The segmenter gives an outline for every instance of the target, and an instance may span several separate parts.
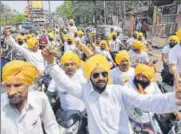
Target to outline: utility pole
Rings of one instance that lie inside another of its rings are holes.
[[[51,25],[51,19],[52,21],[51,16],[51,9],[50,0],[48,0],[49,10],[49,22]]]
[[[104,22],[106,26],[106,1],[104,0]]]

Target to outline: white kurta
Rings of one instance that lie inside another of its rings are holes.
[[[33,64],[38,68],[41,73],[43,73],[45,68],[46,63],[44,61],[43,57],[41,53],[41,50],[39,50],[35,52],[32,51],[26,48],[24,48],[18,44],[17,44],[13,38],[8,38],[10,39],[6,40],[6,43],[12,47],[18,52],[22,54],[27,61],[32,62],[32,64]]]
[[[176,105],[175,93],[167,93],[163,95],[153,95],[155,96],[147,95],[141,95],[136,92],[132,91],[131,93],[128,91],[132,90],[126,87],[111,85],[107,85],[107,86],[104,92],[100,94],[94,90],[92,85],[90,82],[86,84],[80,84],[75,82],[68,78],[62,69],[57,65],[48,65],[47,71],[51,76],[57,83],[57,84],[62,85],[66,88],[69,93],[83,100],[85,104],[88,115],[88,125],[90,134],[130,134],[129,128],[128,124],[129,124],[127,112],[125,106],[133,107],[131,106],[139,107],[144,110],[153,112],[158,113],[168,113],[180,110],[181,106]]]
[[[133,67],[129,67],[128,71],[126,72],[121,72],[119,68],[120,67],[116,67],[110,71],[110,74],[112,78],[113,83],[112,81],[113,84],[123,85],[129,81],[131,79],[132,80],[134,78],[135,74],[135,69]]]
[[[67,93],[66,89],[65,89],[59,85],[59,87],[54,80],[52,80],[48,88],[48,91],[52,92],[56,92],[57,91],[60,98],[61,106],[63,110],[77,110],[83,112],[85,110],[85,106],[83,102],[83,101],[76,97],[72,95]],[[87,81],[87,80],[84,76],[81,69],[77,70],[73,77],[71,79],[75,81],[76,82],[82,83],[86,83]]]

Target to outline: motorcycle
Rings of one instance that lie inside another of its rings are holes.
[[[59,109],[56,113],[56,117],[57,121],[60,126],[59,129],[60,127],[60,133],[63,134],[88,134],[88,131],[84,129],[87,124],[83,123],[86,120],[83,120],[87,118],[85,110],[84,112],[82,112],[75,110],[66,110],[64,111]]]
[[[172,113],[168,113],[170,114],[163,114],[161,115],[155,114],[155,116],[161,129],[163,133],[164,134],[181,134],[181,119],[180,121],[176,121],[176,118],[174,114]],[[174,91],[173,87],[167,84],[168,83],[161,82],[157,82],[158,85],[162,92],[163,93],[172,92]]]
[[[39,77],[38,77],[36,81],[36,89],[40,91],[46,92],[51,81],[51,77],[48,75],[44,75]]]

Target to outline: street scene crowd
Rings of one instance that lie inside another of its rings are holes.
[[[121,28],[110,28],[106,37],[100,36],[92,37],[92,30],[88,27],[85,29],[78,29],[73,19],[69,19],[67,26],[61,27],[55,25],[55,27],[41,27],[41,29],[34,32],[21,32],[12,34],[12,26],[4,26],[1,38],[1,91],[1,133],[4,134],[94,134],[181,134],[181,34],[181,27],[174,33],[168,36],[167,42],[161,52],[161,56],[163,64],[163,69],[160,75],[163,79],[157,82],[156,73],[158,69],[156,65],[158,61],[149,56],[149,52],[155,50],[147,39],[147,26],[146,22],[141,23],[137,20],[135,27],[133,36],[122,41],[122,32]]]

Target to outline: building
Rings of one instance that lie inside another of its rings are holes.
[[[28,0],[27,3],[28,7],[27,5],[27,8],[25,8],[25,13],[24,13],[26,17],[27,17],[29,21],[33,23],[35,27],[43,26],[49,24],[49,12],[45,10],[44,10],[42,1],[32,1]]]

